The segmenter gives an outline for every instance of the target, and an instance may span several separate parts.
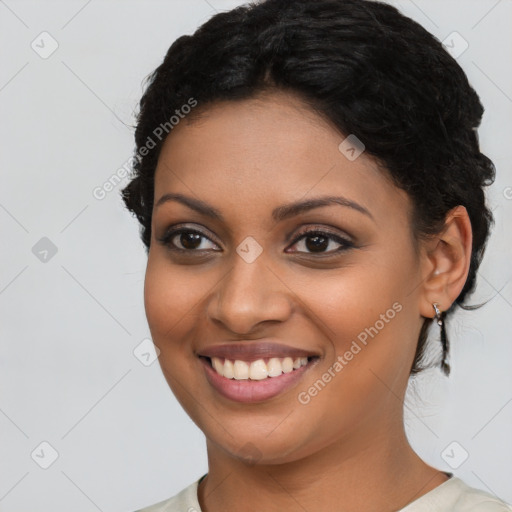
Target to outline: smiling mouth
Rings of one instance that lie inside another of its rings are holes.
[[[252,361],[245,361],[237,359],[233,360],[227,358],[199,356],[219,375],[224,378],[244,381],[259,381],[279,377],[284,374],[288,374],[298,370],[319,358],[315,356],[293,358],[289,357],[278,358],[278,357],[259,359]]]

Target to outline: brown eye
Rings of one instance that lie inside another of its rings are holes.
[[[294,242],[293,246],[299,242],[298,246],[306,249],[291,252],[304,252],[307,254],[332,254],[341,252],[353,247],[355,245],[350,241],[332,233],[318,230],[311,230],[301,234]]]
[[[181,228],[167,231],[164,236],[159,241],[169,249],[173,251],[190,252],[200,252],[204,250],[216,250],[208,247],[201,247],[203,239],[216,246],[208,237],[199,231],[186,228]]]

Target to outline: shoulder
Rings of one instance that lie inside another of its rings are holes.
[[[461,493],[455,510],[462,512],[512,512],[512,506],[493,495],[485,491],[471,487],[466,484],[461,480],[459,480],[460,484]]]
[[[501,500],[495,496],[485,491],[468,486],[464,481],[456,477],[452,477],[440,485],[403,508],[400,512],[512,512],[512,506]]]
[[[172,497],[136,511],[134,512],[201,512],[201,510],[198,502],[197,493],[199,479],[185,488],[179,493]]]
[[[399,512],[512,512],[512,506],[489,493],[469,486],[459,478],[453,477],[405,507]],[[201,512],[197,496],[199,479],[185,488],[181,492],[170,498],[134,512]]]

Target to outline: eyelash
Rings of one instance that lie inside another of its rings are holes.
[[[302,254],[315,255],[321,257],[330,256],[344,252],[354,247],[354,243],[340,236],[321,229],[311,229],[298,234],[291,244],[293,246],[303,239],[315,236],[321,236],[340,244],[342,246],[335,250],[317,253],[311,252],[293,251]],[[157,240],[165,246],[166,246],[168,250],[181,253],[200,253],[206,250],[190,249],[182,249],[171,244],[172,239],[179,234],[188,233],[196,234],[214,243],[210,238],[200,231],[190,228],[183,227],[167,231],[162,237]],[[208,249],[205,251],[211,251],[214,249]]]

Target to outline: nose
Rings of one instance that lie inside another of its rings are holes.
[[[250,264],[236,254],[232,268],[231,268],[218,284],[208,305],[208,317],[212,322],[233,333],[240,336],[247,335],[256,331],[266,322],[285,322],[293,312],[293,294],[287,285],[274,269],[270,268],[267,261],[262,255]]]

